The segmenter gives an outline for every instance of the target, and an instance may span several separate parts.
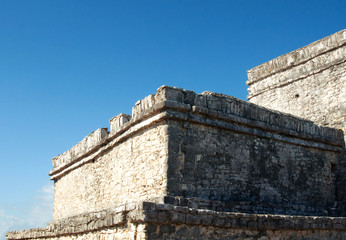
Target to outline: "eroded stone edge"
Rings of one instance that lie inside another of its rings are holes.
[[[191,91],[165,86],[161,86],[155,95],[149,95],[146,101],[139,101],[133,109],[132,118],[127,117],[128,119],[120,124],[109,134],[104,128],[98,130],[91,136],[98,141],[89,151],[82,151],[81,153],[72,155],[66,153],[77,150],[80,143],[68,151],[54,158],[53,161],[60,161],[60,165],[54,164],[50,174],[54,179],[75,168],[92,160],[101,154],[107,149],[114,146],[123,140],[144,129],[168,118],[174,118],[185,121],[187,120],[218,127],[225,127],[231,130],[262,137],[266,137],[295,144],[324,149],[332,151],[340,151],[344,144],[342,131],[316,125],[313,122],[295,117],[291,115],[270,110],[226,95],[209,92],[204,92],[201,94],[196,94]],[[167,114],[169,109],[172,114]],[[200,119],[198,115],[205,117]],[[210,119],[210,121],[205,121],[205,119]]]

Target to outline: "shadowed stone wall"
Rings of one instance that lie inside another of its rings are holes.
[[[342,149],[342,132],[337,130],[339,147],[326,146],[327,139],[316,138],[318,130],[313,130],[315,125],[310,122],[267,110],[229,96],[206,92],[201,94],[196,94],[190,112],[180,113],[179,119],[168,121],[169,149],[168,189],[167,194],[171,196],[181,196],[185,198],[200,198],[208,200],[225,202],[216,209],[227,211],[234,211],[258,213],[273,213],[311,215],[335,215],[336,200],[336,177]],[[184,91],[175,89],[177,101]],[[309,139],[304,138],[304,134],[309,134]],[[205,203],[210,210],[211,203]],[[297,120],[299,125],[292,124]],[[276,125],[281,128],[273,129]],[[306,125],[302,128],[299,124]]]
[[[335,174],[333,164],[338,162],[338,153],[280,142],[276,140],[247,135],[194,124],[189,125],[181,123],[171,123],[169,131],[177,135],[177,138],[169,138],[174,142],[170,144],[170,159],[178,161],[171,166],[180,166],[174,172],[174,177],[180,179],[174,184],[168,185],[168,193],[190,198],[195,197],[211,200],[226,201],[229,206],[234,206],[229,210],[245,212],[294,214],[331,215],[336,203]]]
[[[288,113],[311,120],[318,124],[335,128],[342,129],[345,133],[346,127],[346,29],[315,42],[256,67],[248,71],[248,98],[250,102],[272,109]],[[339,212],[345,212],[346,200],[346,152],[343,152],[343,158],[335,168],[340,168],[337,172],[337,198],[339,203],[337,207]]]

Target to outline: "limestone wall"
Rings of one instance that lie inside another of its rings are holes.
[[[171,100],[176,88],[166,87],[160,87],[155,95],[151,95],[142,100],[138,101],[132,110],[132,115],[120,114],[110,120],[110,132],[105,128],[101,128],[90,134],[69,150],[52,159],[53,168],[50,172],[51,178],[55,182],[54,211],[54,221],[80,214],[104,209],[126,203],[147,200],[159,201],[166,195],[167,183],[168,136],[166,119],[170,117],[165,110],[178,108],[185,111],[187,106]]]
[[[346,29],[306,46],[265,63],[248,71],[248,99],[253,103],[273,109],[288,113],[311,120],[318,124],[341,129],[346,133]],[[340,163],[337,178],[337,197],[339,202],[342,202],[340,211],[345,211],[346,201],[346,150]],[[344,139],[346,142],[346,134],[344,134]]]
[[[279,57],[252,69],[248,71],[248,99],[253,103],[273,109],[288,113],[311,120],[319,124],[339,128],[346,129],[346,33],[346,29],[294,51]]]
[[[327,141],[317,137],[317,131],[313,129],[317,126],[310,122],[296,119],[290,116],[270,111],[228,96],[206,92],[196,96],[192,111],[184,117],[179,115],[181,120],[177,119],[168,121],[169,147],[168,195],[189,198],[201,198],[220,202],[199,201],[202,204],[190,205],[201,208],[205,207],[211,209],[215,205],[218,210],[263,213],[311,215],[335,215],[336,200],[336,177],[342,149],[342,132],[338,131],[338,137],[339,147],[327,145]],[[308,127],[302,128],[297,125],[291,125],[296,120],[301,124],[313,124]]]
[[[228,202],[216,210],[272,213],[334,215],[337,191],[335,177],[339,170],[340,154],[343,148],[343,138],[342,131],[317,126],[311,122],[260,107],[229,96],[207,92],[200,94],[185,90],[165,86],[158,89],[157,93],[138,102],[133,110],[132,116],[122,114],[112,119],[110,133],[105,129],[99,129],[68,151],[53,159],[53,169],[50,173],[55,183],[54,220],[60,219],[92,211],[97,211],[129,202],[150,200],[157,202],[164,202],[166,197],[198,198],[206,200]]]
[[[127,203],[142,200],[156,199],[165,195],[167,182],[166,178],[167,166],[167,126],[158,109],[163,107],[156,104],[157,109],[153,107],[144,100],[138,102],[134,108],[132,116],[121,114],[110,120],[111,129],[109,133],[104,129],[99,129],[88,136],[71,149],[53,159],[53,169],[50,174],[55,182],[54,187],[55,191],[54,202],[54,221],[80,214],[97,211]],[[158,94],[157,99],[160,103],[160,95]],[[145,111],[150,108],[150,112]]]
[[[338,153],[285,143],[276,140],[246,135],[204,126],[192,124],[184,129],[181,123],[173,127],[173,123],[168,130],[177,133],[176,143],[170,145],[171,159],[177,159],[178,170],[174,177],[179,179],[179,184],[169,185],[168,192],[187,197],[195,197],[212,200],[227,201],[231,211],[290,214],[332,215],[336,203],[335,172],[332,165],[338,165]],[[172,156],[174,151],[176,155]]]
[[[146,200],[160,196],[165,194],[166,186],[166,174],[165,163],[167,158],[165,141],[166,133],[166,128],[163,124],[159,124],[136,134],[110,149],[102,155],[95,157],[92,161],[77,168],[58,179],[55,183],[54,214],[54,220],[83,213],[97,211],[129,202],[133,202],[139,200]]]

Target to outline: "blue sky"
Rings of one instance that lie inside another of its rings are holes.
[[[308,1],[279,1],[184,0],[136,1],[40,0],[23,1],[15,0],[0,1],[0,124],[2,130],[0,136],[0,240],[4,231],[44,225],[51,219],[52,205],[52,185],[47,174],[51,167],[51,158],[67,150],[97,128],[108,126],[108,119],[120,113],[130,113],[135,102],[156,91],[159,86],[168,85],[193,90],[198,93],[207,90],[231,95],[245,100],[247,95],[245,82],[247,78],[246,71],[265,62],[346,28],[346,0]]]

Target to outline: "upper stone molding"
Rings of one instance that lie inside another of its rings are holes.
[[[200,94],[196,94],[195,92],[175,87],[163,86],[158,88],[155,95],[150,95],[139,101],[135,105],[132,109],[132,115],[120,114],[110,120],[110,132],[105,128],[101,128],[86,137],[80,142],[67,151],[57,156],[52,159],[53,167],[49,174],[55,179],[67,172],[93,159],[107,149],[147,127],[169,118],[181,121],[192,121],[200,124],[211,125],[227,128],[232,131],[244,132],[248,134],[279,139],[282,141],[288,137],[293,139],[294,144],[310,144],[311,147],[319,147],[333,151],[339,149],[343,144],[343,135],[342,131],[316,125],[310,121],[276,111],[270,110],[248,102],[227,95],[210,92],[204,92]]]
[[[247,71],[248,79],[249,80],[245,83],[249,86],[256,82],[275,74],[281,72],[298,65],[305,63],[310,60],[331,51],[346,45],[346,28],[336,33],[312,43],[308,45],[276,58],[267,62]],[[340,58],[334,60],[336,61],[345,59],[345,56],[340,55]]]

